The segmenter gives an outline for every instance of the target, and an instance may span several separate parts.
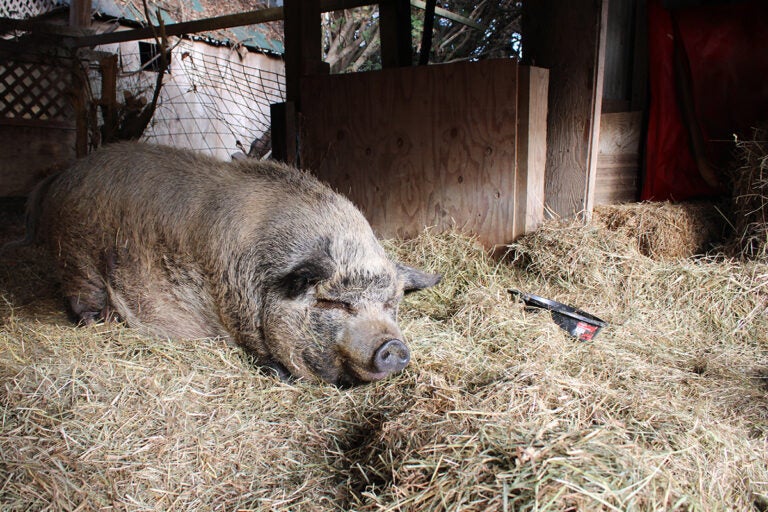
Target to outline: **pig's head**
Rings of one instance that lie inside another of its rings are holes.
[[[378,242],[363,245],[359,240],[351,241],[334,237],[325,239],[291,265],[288,271],[276,276],[264,306],[262,328],[264,340],[278,369],[286,371],[295,377],[319,379],[342,386],[358,384],[378,380],[403,370],[410,360],[410,353],[397,322],[398,306],[405,294],[433,286],[439,282],[441,276],[427,273],[389,260]]]

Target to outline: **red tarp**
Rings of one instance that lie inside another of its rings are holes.
[[[645,200],[681,200],[715,195],[722,191],[708,186],[700,174],[690,150],[688,132],[682,120],[680,103],[675,83],[675,23],[690,67],[691,89],[696,115],[705,142],[707,159],[721,172],[729,161],[734,132],[741,138],[750,137],[755,124],[768,122],[768,1],[760,0],[726,3],[712,6],[667,10],[662,7],[660,0],[649,0],[649,59],[650,105],[646,155],[646,172],[641,198]]]

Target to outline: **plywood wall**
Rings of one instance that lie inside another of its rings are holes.
[[[361,208],[379,235],[386,237],[407,237],[416,235],[429,225],[441,229],[456,227],[478,235],[481,241],[490,246],[511,241],[526,228],[526,214],[530,217],[528,225],[534,225],[543,214],[543,165],[540,146],[528,151],[528,145],[541,141],[542,134],[532,140],[519,137],[519,67],[512,59],[411,68],[389,69],[375,72],[303,78],[300,125],[301,165],[312,169],[318,176],[349,197]],[[524,122],[539,130],[545,129],[546,105],[546,71],[524,75],[526,94],[539,95],[531,113],[530,102],[526,99]],[[526,144],[525,158],[519,163],[519,144]]]

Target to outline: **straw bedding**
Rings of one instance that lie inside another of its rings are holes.
[[[35,248],[22,248],[0,259],[0,505],[1,510],[404,510],[713,510],[768,511],[768,265],[713,257],[653,258],[643,254],[630,234],[598,222],[586,225],[553,222],[514,243],[504,261],[492,260],[469,236],[426,232],[413,241],[387,243],[387,249],[405,261],[445,275],[439,287],[408,297],[401,309],[401,322],[412,348],[413,362],[402,374],[379,383],[352,389],[300,382],[286,385],[256,371],[242,352],[215,340],[168,341],[141,337],[119,324],[77,329],[68,323],[50,276],[50,266]],[[592,343],[577,343],[556,326],[547,313],[528,311],[506,292],[511,287],[577,306],[610,323]]]

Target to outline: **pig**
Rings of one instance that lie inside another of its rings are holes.
[[[28,237],[47,247],[56,262],[61,289],[74,320],[82,324],[117,319],[145,334],[174,339],[222,338],[252,353],[257,364],[275,371],[282,379],[306,379],[346,386],[379,380],[406,368],[411,355],[397,323],[398,305],[405,294],[436,285],[442,277],[390,260],[362,213],[348,200],[306,172],[277,162],[248,159],[226,163],[191,151],[143,143],[127,142],[105,146],[39,185],[28,201]]]

